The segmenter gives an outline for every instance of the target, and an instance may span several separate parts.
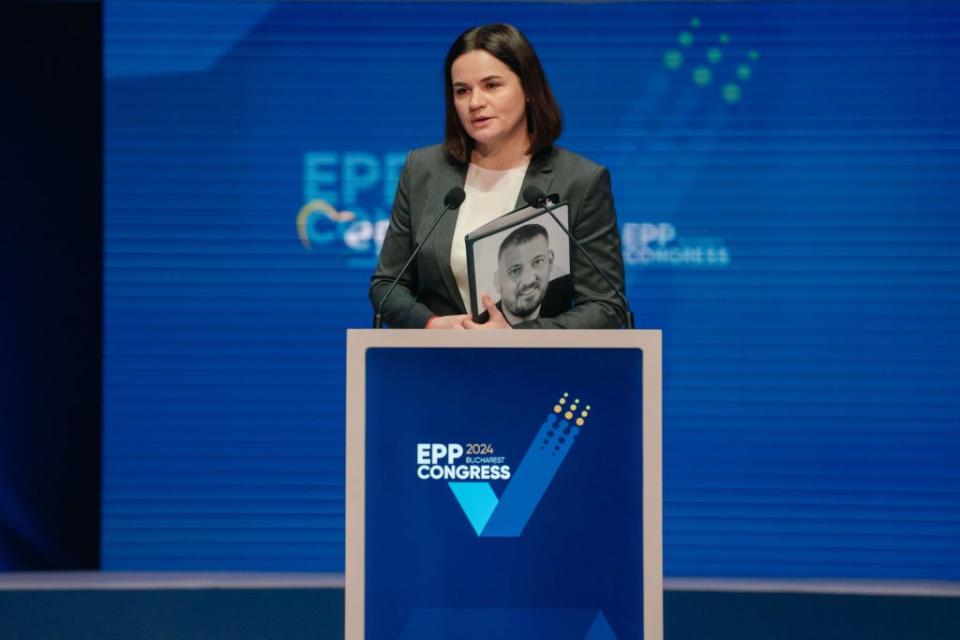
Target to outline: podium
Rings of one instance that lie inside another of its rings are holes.
[[[347,428],[345,629],[347,640],[441,639],[662,640],[661,332],[657,331],[466,331],[350,330],[347,341]]]

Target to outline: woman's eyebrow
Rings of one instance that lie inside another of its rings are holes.
[[[492,80],[500,80],[503,78],[498,75],[492,75],[484,77],[479,82],[486,82]],[[459,81],[454,81],[452,86],[468,86],[467,82]]]

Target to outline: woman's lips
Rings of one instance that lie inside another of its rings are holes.
[[[493,117],[483,117],[479,118],[472,119],[472,124],[476,127],[481,127],[492,121]]]

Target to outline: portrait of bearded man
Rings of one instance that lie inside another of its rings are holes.
[[[501,298],[496,305],[510,324],[515,325],[542,317],[551,317],[570,308],[571,283],[569,274],[550,280],[554,262],[554,253],[549,244],[549,234],[543,226],[534,223],[518,227],[505,237],[499,246],[497,266],[493,279],[494,288]]]

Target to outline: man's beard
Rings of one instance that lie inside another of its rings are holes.
[[[513,309],[507,309],[514,315],[520,317],[524,317],[529,315],[535,311],[541,304],[545,296],[545,288],[541,283],[535,282],[518,292],[514,302],[515,305]],[[528,295],[534,293],[536,295]]]

